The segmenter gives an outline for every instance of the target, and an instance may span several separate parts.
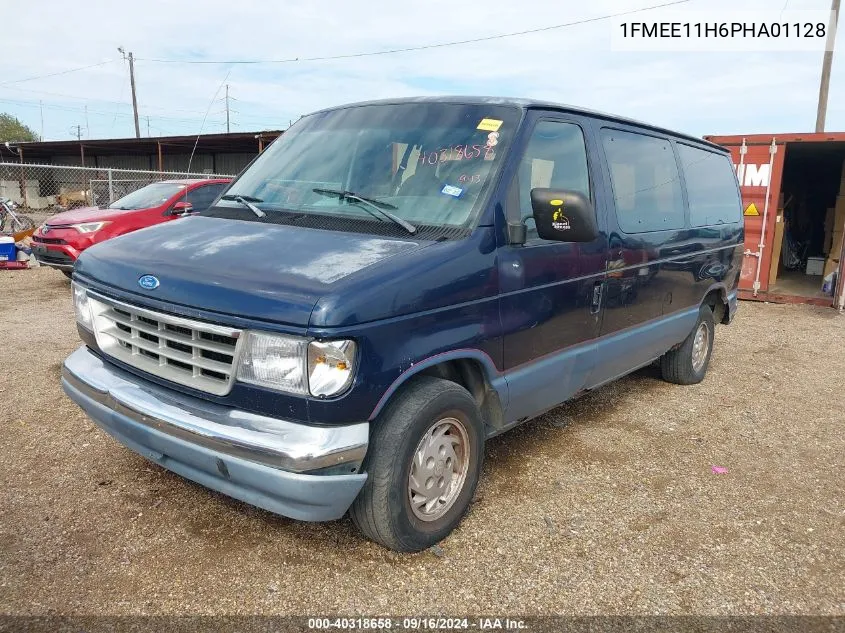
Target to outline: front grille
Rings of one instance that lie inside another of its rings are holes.
[[[219,396],[228,393],[233,382],[240,337],[240,330],[187,319],[118,302],[98,296],[91,296],[95,334],[99,346],[104,353],[136,368],[162,378]]]
[[[33,241],[48,244],[62,245],[67,243],[64,239],[49,238],[41,237],[37,235],[33,235],[32,238]]]
[[[74,264],[74,259],[62,251],[44,250],[34,251],[36,259],[49,264],[72,265]]]

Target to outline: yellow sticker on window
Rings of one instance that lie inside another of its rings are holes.
[[[478,130],[493,132],[497,132],[500,128],[503,122],[502,120],[493,119],[487,118],[483,118],[480,122],[477,127]]]

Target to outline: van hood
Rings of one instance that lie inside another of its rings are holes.
[[[101,209],[97,207],[82,207],[54,215],[44,223],[50,226],[60,226],[84,223],[105,221],[113,219],[117,217],[125,217],[127,213],[142,211],[145,209],[137,210]]]
[[[175,222],[160,224],[100,243],[84,251],[75,264],[75,277],[86,278],[137,296],[193,309],[307,327],[314,306],[321,297],[336,290],[350,276],[398,255],[412,252],[433,243],[237,220],[194,216]],[[156,288],[147,291],[139,283],[139,278],[153,274],[160,282]]]

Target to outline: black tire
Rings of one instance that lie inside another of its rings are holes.
[[[472,396],[458,384],[434,377],[423,376],[416,378],[391,400],[376,420],[364,466],[369,478],[350,509],[351,519],[358,529],[370,539],[400,553],[421,551],[441,541],[459,524],[469,507],[479,479],[483,461],[484,431],[480,412]],[[450,418],[459,422],[466,433],[469,448],[468,465],[462,487],[457,488],[453,503],[437,519],[427,521],[418,517],[412,509],[409,490],[411,469],[417,447],[434,423]]]
[[[699,311],[699,317],[695,327],[690,334],[680,346],[666,353],[661,359],[661,371],[663,379],[674,384],[687,385],[700,383],[705,376],[712,352],[714,339],[715,325],[713,313],[710,307],[706,305],[702,305]],[[696,337],[701,327],[706,327],[706,349],[702,362],[701,357],[697,355],[698,362],[694,362],[694,350],[696,346]]]

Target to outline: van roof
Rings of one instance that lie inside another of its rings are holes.
[[[531,99],[479,96],[427,96],[419,97],[393,98],[352,103],[321,109],[319,112],[369,105],[381,105],[411,103],[444,103],[511,106],[523,109],[542,109],[573,113],[648,129],[670,135],[724,152],[729,150],[708,140],[647,123],[619,116],[570,105]]]

